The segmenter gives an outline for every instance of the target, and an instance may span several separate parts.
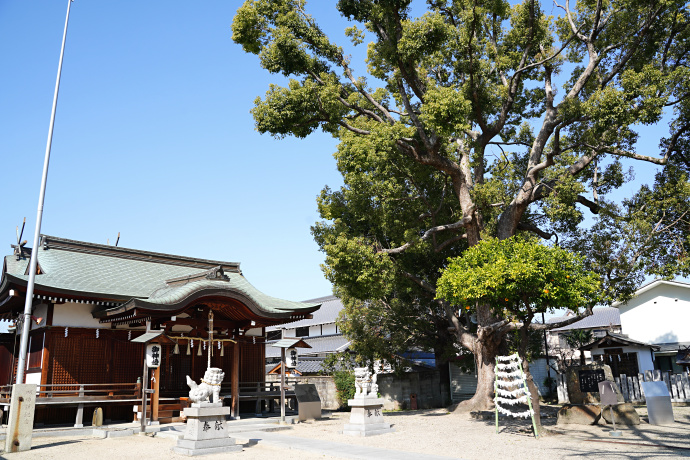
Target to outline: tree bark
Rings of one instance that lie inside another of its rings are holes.
[[[493,399],[495,375],[494,371],[496,360],[496,356],[498,355],[503,336],[503,334],[494,333],[482,334],[482,338],[476,341],[473,351],[475,357],[477,368],[477,375],[478,379],[476,392],[471,399],[461,402],[454,411],[458,412],[469,412],[491,410],[495,407]]]

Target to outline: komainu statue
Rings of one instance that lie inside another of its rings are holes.
[[[219,395],[220,393],[221,383],[225,375],[221,368],[211,368],[207,369],[203,378],[198,386],[189,376],[186,376],[187,384],[190,388],[189,397],[193,403],[204,402],[220,402]]]
[[[370,395],[377,397],[378,392],[377,377],[376,373],[371,373],[367,367],[354,368],[355,378],[355,386],[356,388],[355,397],[365,397]]]

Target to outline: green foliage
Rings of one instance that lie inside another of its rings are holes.
[[[348,407],[347,402],[348,400],[353,398],[356,390],[354,371],[335,371],[333,376],[337,391],[337,397],[341,407]]]
[[[437,295],[459,307],[473,309],[480,304],[489,305],[495,315],[515,321],[531,320],[534,315],[558,308],[565,308],[575,312],[580,312],[597,304],[600,299],[600,278],[593,272],[586,270],[583,258],[561,248],[546,246],[535,241],[514,237],[504,240],[492,238],[486,239],[465,251],[462,256],[450,260],[437,284]]]
[[[328,354],[322,363],[322,370],[319,372],[324,375],[332,375],[336,372],[341,371],[352,371],[354,366],[354,362],[350,353],[346,352],[340,352],[338,353],[332,353]]]
[[[593,339],[593,334],[591,330],[585,329],[574,329],[566,334],[565,337],[566,342],[570,348],[578,349],[583,346],[592,343]]]
[[[544,331],[539,330],[534,330],[527,328],[526,340],[523,344],[523,335],[521,330],[514,330],[507,333],[505,339],[508,351],[509,354],[516,353],[521,354],[528,362],[534,362],[535,360],[544,356]]]
[[[426,13],[414,18],[409,0],[338,0],[336,10],[353,23],[344,34],[355,45],[367,42],[366,77],[355,73],[366,65],[352,65],[344,49],[324,34],[303,0],[247,0],[238,10],[232,26],[233,40],[257,57],[264,70],[291,78],[284,87],[272,85],[252,110],[258,131],[280,137],[291,135],[302,138],[320,129],[339,140],[335,156],[344,184],[339,190],[324,189],[317,201],[322,220],[311,229],[326,258],[323,271],[347,304],[341,323],[360,357],[390,357],[408,347],[434,350],[439,357],[455,354],[457,342],[476,353],[494,353],[507,330],[490,326],[496,322],[529,320],[534,313],[557,307],[581,308],[628,299],[646,276],[689,275],[690,131],[690,13],[686,0],[625,0],[568,2],[555,10],[550,2],[490,0],[467,1],[429,0]],[[461,275],[457,257],[484,240],[494,250],[468,257],[488,278]],[[501,248],[495,241],[525,234],[549,240],[579,257],[522,242]],[[662,138],[658,150],[638,152],[638,128],[643,125],[656,126]],[[631,190],[632,165],[657,165],[656,183]],[[437,280],[453,258],[441,291],[436,293]],[[630,199],[613,202],[622,189]],[[471,309],[451,309],[448,300]],[[527,330],[520,332],[519,344],[525,344]]]

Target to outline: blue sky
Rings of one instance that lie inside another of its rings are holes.
[[[332,156],[336,146],[332,137],[319,133],[306,140],[278,140],[256,133],[250,112],[255,98],[265,93],[270,82],[282,81],[261,69],[255,56],[248,55],[232,42],[230,26],[239,1],[124,1],[112,2],[76,0],[72,5],[51,157],[42,233],[78,240],[112,244],[121,231],[120,246],[228,261],[239,261],[248,281],[269,295],[298,301],[332,293],[319,267],[324,258],[311,236],[309,228],[317,220],[316,197],[325,184],[338,188],[342,181]],[[2,59],[2,84],[0,88],[0,157],[4,179],[1,183],[0,244],[5,255],[16,240],[15,229],[27,217],[24,239],[32,243],[45,146],[67,2],[55,0],[19,1],[0,0],[0,55]]]
[[[255,56],[245,54],[231,39],[230,23],[241,1],[94,1],[78,0],[73,3],[54,136],[42,232],[59,237],[112,244],[121,231],[120,246],[197,257],[240,262],[248,281],[269,295],[292,300],[303,300],[330,294],[331,288],[318,267],[324,260],[308,229],[318,219],[315,198],[326,184],[335,189],[343,183],[332,156],[336,143],[331,137],[318,132],[305,140],[278,140],[256,133],[250,112],[255,98],[264,94],[270,83],[283,84],[284,80],[261,69]],[[27,216],[24,238],[32,242],[42,166],[67,2],[60,0],[0,0],[0,53],[3,73],[0,88],[0,160],[2,166],[0,228],[0,245],[7,255],[16,239],[15,228]],[[313,1],[308,8],[334,41],[346,45],[342,31],[349,23],[338,16],[331,2]],[[655,128],[645,128],[641,153],[656,154],[659,131]],[[655,168],[647,164],[635,170],[639,181],[651,181]],[[359,75],[364,71],[361,53],[352,61]]]

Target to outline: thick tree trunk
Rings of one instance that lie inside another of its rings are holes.
[[[490,410],[494,409],[494,401],[493,403],[495,376],[494,371],[496,359],[498,354],[502,336],[498,336],[498,334],[485,334],[482,341],[477,341],[473,351],[476,359],[478,380],[475,394],[471,399],[461,402],[456,409],[457,412],[468,412]]]

